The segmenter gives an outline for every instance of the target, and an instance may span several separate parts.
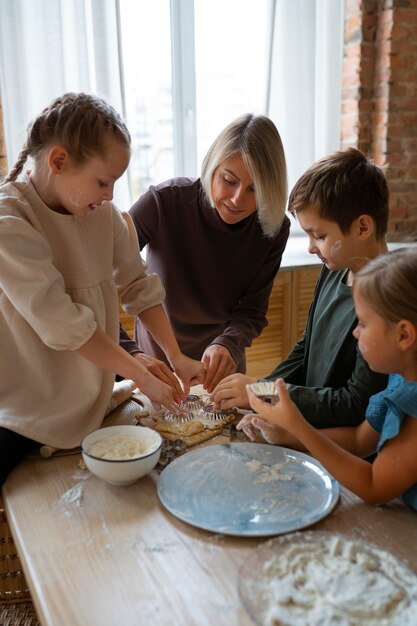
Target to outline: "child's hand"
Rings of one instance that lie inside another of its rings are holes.
[[[181,415],[184,413],[179,410],[178,404],[175,402],[173,391],[171,387],[154,376],[148,371],[146,371],[145,375],[141,376],[140,381],[136,381],[139,388],[152,402],[161,405],[169,411],[175,414]]]
[[[290,448],[293,439],[286,430],[269,421],[264,420],[263,418],[256,414],[247,414],[241,419],[236,428],[243,431],[251,441],[259,440],[260,437],[268,443],[276,445],[289,446]]]
[[[279,397],[278,404],[272,405],[261,400],[253,393],[248,385],[246,386],[250,405],[255,412],[259,414],[261,418],[268,422],[283,428],[296,436],[296,427],[301,421],[304,422],[304,418],[290,397],[285,382],[281,379],[276,380],[276,387]]]
[[[185,395],[188,395],[190,386],[195,385],[200,383],[204,383],[205,375],[205,367],[201,361],[197,361],[188,357],[183,354],[181,354],[179,358],[173,364],[175,373],[182,383]]]
[[[240,373],[236,373],[226,377],[220,381],[212,392],[212,396],[215,407],[223,410],[235,407],[245,408],[249,408],[248,397],[246,391],[246,385],[255,382],[255,378]]]
[[[134,358],[147,368],[149,372],[172,388],[175,401],[179,403],[184,399],[184,393],[177,377],[171,370],[166,363],[144,353],[134,353]]]
[[[257,430],[252,423],[252,418],[256,415],[252,414],[247,414],[240,420],[236,426],[236,429],[244,432],[250,441],[256,441],[258,434]]]

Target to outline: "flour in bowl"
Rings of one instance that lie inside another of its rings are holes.
[[[129,460],[140,457],[148,452],[149,446],[138,437],[121,434],[115,434],[99,440],[89,445],[87,452],[91,455],[98,458],[108,460]]]
[[[417,576],[391,554],[375,546],[370,546],[358,540],[348,539],[340,535],[323,532],[298,532],[271,542],[241,571],[239,591],[245,606],[259,625],[266,626],[405,626],[415,626],[417,611]]]

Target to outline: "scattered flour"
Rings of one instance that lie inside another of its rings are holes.
[[[142,440],[137,437],[123,434],[116,434],[104,438],[91,444],[88,448],[88,453],[98,458],[110,460],[128,460],[142,456],[147,450],[148,446]]]
[[[292,480],[293,476],[281,473],[282,468],[291,460],[287,459],[285,462],[273,464],[269,466],[256,459],[253,459],[245,463],[246,467],[252,472],[258,474],[257,479],[254,483],[259,484],[266,483],[279,480],[284,481]]]
[[[416,625],[417,605],[417,576],[391,554],[374,546],[369,546],[359,541],[353,541],[334,534],[323,532],[306,532],[285,536],[274,544],[257,568],[252,565],[241,573],[240,592],[245,605],[262,626],[410,626]]]
[[[149,552],[160,552],[164,553],[170,551],[178,546],[178,542],[165,542],[149,543],[142,540],[140,542],[140,546],[144,551]]]
[[[81,503],[84,493],[84,487],[82,483],[77,483],[76,485],[63,494],[60,498],[60,503],[68,503],[73,504],[80,508]]]

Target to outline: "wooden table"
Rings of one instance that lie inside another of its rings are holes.
[[[194,528],[173,517],[160,503],[156,491],[158,476],[156,471],[128,487],[113,487],[79,468],[80,455],[47,459],[26,459],[10,476],[2,490],[9,521],[42,626],[213,626],[248,626],[253,624],[240,602],[237,587],[238,571],[252,550],[268,539],[237,538],[214,534]],[[343,487],[340,502],[329,516],[315,525],[313,529],[353,533],[358,538],[366,538],[406,560],[417,573],[417,514],[398,501],[382,507],[373,507],[362,502]]]

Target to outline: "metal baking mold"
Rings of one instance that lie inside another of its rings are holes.
[[[185,415],[180,416],[168,411],[164,413],[163,418],[165,421],[173,423],[184,423],[192,421],[196,419],[198,412],[203,406],[203,401],[196,395],[189,395],[178,405],[180,411],[182,411]]]
[[[202,408],[204,404],[202,400],[199,396],[191,394],[187,396],[183,402],[179,404],[181,410],[186,410],[192,412],[198,412]]]
[[[163,416],[163,420],[167,422],[174,423],[180,423],[180,424],[189,422],[195,420],[195,415],[194,413],[190,413],[183,415],[177,415],[169,411],[166,411]]]
[[[273,381],[257,381],[257,382],[250,384],[249,387],[257,397],[268,403],[272,404],[276,404],[279,400],[278,391],[277,393],[275,382]]]
[[[202,420],[215,421],[220,421],[224,420],[228,418],[231,412],[215,409],[213,404],[209,404],[201,408],[198,413],[198,418]]]

